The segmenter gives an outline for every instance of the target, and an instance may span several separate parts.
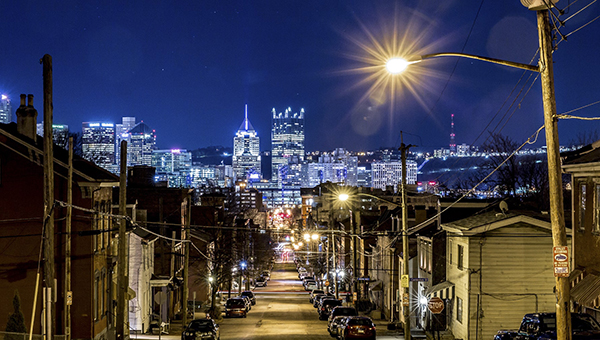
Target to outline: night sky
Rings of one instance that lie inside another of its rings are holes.
[[[489,131],[500,132],[521,144],[543,124],[540,79],[531,85],[536,74],[473,60],[450,58],[432,59],[413,65],[410,72],[391,82],[382,77],[381,59],[396,53],[416,55],[440,52],[461,52],[526,63],[534,58],[538,45],[535,12],[524,8],[518,0],[336,1],[325,0],[213,1],[20,1],[0,0],[2,48],[0,54],[0,93],[10,95],[16,110],[20,93],[32,93],[42,122],[42,67],[38,62],[45,53],[53,57],[54,123],[68,124],[72,132],[81,132],[81,121],[109,121],[119,123],[122,116],[134,116],[156,130],[159,148],[195,148],[216,145],[232,146],[234,134],[244,119],[244,104],[248,104],[249,118],[261,138],[261,149],[270,149],[271,108],[281,111],[305,109],[306,150],[311,151],[343,147],[354,151],[399,146],[401,129],[406,142],[429,148],[449,146],[450,115],[454,113],[456,142],[481,145]],[[559,32],[569,37],[560,43],[553,55],[558,113],[564,113],[600,101],[600,19],[576,31],[600,15],[600,4],[594,4],[566,22]],[[560,120],[559,127],[561,146],[575,141],[582,135],[600,131],[600,121]],[[600,104],[571,113],[576,116],[600,117]],[[560,19],[566,19],[592,1],[579,0]],[[573,1],[562,0],[557,4],[562,10]],[[544,145],[543,131],[535,146]]]

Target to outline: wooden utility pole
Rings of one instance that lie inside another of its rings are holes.
[[[401,183],[402,201],[402,229],[403,251],[403,275],[408,278],[409,272],[409,262],[410,256],[409,251],[408,228],[406,187],[407,181],[407,177],[406,154],[409,148],[415,145],[406,145],[402,142],[400,147],[401,155],[401,163],[402,179]],[[409,283],[407,286],[402,288],[403,294],[403,302],[404,330],[404,338],[407,340],[411,340],[410,325],[410,294]]]
[[[549,18],[549,10],[538,10],[537,19],[540,52],[539,69],[541,76],[542,92],[544,112],[544,122],[547,150],[550,208],[553,243],[554,247],[567,247],[567,241],[564,217],[561,166],[559,144],[554,86],[552,51],[552,39]],[[556,318],[557,340],[571,340],[570,289],[569,275],[555,277],[556,287]]]
[[[117,340],[124,340],[126,335],[125,330],[126,316],[127,308],[128,276],[126,272],[127,268],[126,262],[128,258],[126,257],[128,243],[126,233],[126,204],[126,183],[127,161],[127,141],[121,141],[120,150],[120,173],[119,208],[119,214],[121,217],[119,221],[118,265],[117,278],[117,301],[116,330]]]
[[[54,203],[53,142],[53,137],[52,124],[53,120],[52,83],[52,59],[50,55],[45,54],[40,62],[43,64],[43,87],[44,115],[43,119],[44,137],[44,220],[45,227],[44,244],[44,277],[45,285],[49,290],[49,294],[51,294],[51,299],[44,300],[53,302],[53,297],[55,293],[55,268],[54,263],[55,259],[54,246],[54,214],[53,209]],[[47,321],[46,328],[47,339],[51,339],[54,333],[55,315],[55,307],[54,303],[50,303],[46,308],[46,312],[50,314],[50,318],[46,318]]]
[[[182,323],[184,327],[187,325],[187,313],[189,294],[189,287],[188,283],[189,279],[189,255],[190,249],[191,217],[191,202],[192,196],[189,192],[186,199],[185,208],[185,228],[183,231],[182,236],[184,251],[183,281],[183,295],[182,293],[183,304]]]
[[[73,170],[73,137],[69,137],[68,163],[67,198],[66,228],[65,251],[65,282],[64,287],[65,291],[64,302],[65,309],[64,310],[64,333],[67,340],[71,340],[71,310],[70,312],[72,301],[71,278],[71,234],[72,224],[71,226],[72,218],[72,192]]]

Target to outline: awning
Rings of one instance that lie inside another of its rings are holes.
[[[571,290],[570,294],[572,299],[578,303],[583,306],[595,307],[593,303],[600,295],[600,276],[593,274],[589,273],[578,283]]]
[[[454,296],[454,284],[449,281],[445,281],[428,288],[425,292],[424,296],[439,297],[445,299],[452,299]]]
[[[378,280],[369,284],[369,290],[372,291],[382,291],[382,281]]]

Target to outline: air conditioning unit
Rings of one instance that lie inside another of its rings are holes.
[[[521,0],[521,3],[530,10],[535,10],[535,11],[548,9],[554,7],[554,4],[558,2],[560,0]]]

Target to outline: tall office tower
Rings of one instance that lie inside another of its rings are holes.
[[[232,164],[235,178],[249,178],[257,180],[260,180],[261,176],[260,140],[255,130],[248,119],[247,104],[245,107],[245,117],[233,140],[233,147]]]
[[[113,123],[99,122],[82,122],[82,149],[83,157],[106,169],[113,169],[115,161],[115,131]]]
[[[136,125],[136,117],[122,117],[122,123],[115,124],[115,151],[116,149],[115,156],[116,164],[120,166],[120,145],[122,140],[128,140],[128,136],[127,132],[131,129]]]
[[[304,126],[304,109],[300,109],[300,112],[293,112],[289,107],[283,112],[277,113],[274,107],[272,110],[272,130],[271,134],[272,148],[272,180],[278,180],[280,167],[293,163],[300,163],[304,161],[304,143],[305,139]]]
[[[2,123],[6,124],[11,123],[12,119],[12,111],[10,99],[9,100],[8,96],[4,94],[0,96],[0,123]]]
[[[370,186],[373,188],[385,190],[389,187],[393,187],[394,192],[397,192],[402,180],[402,167],[401,162],[375,162],[371,164],[372,185]],[[413,160],[406,160],[407,172],[407,184],[415,184],[417,180],[417,163]]]
[[[450,153],[452,154],[456,154],[457,149],[456,148],[455,136],[454,129],[454,114],[451,114],[451,124],[450,143],[449,147],[450,149]]]
[[[153,150],[152,155],[152,166],[156,168],[155,180],[158,182],[160,181],[168,183],[168,187],[189,187],[192,183],[191,173],[192,167],[192,153],[186,150],[176,149],[172,149],[170,150]]]
[[[68,148],[69,129],[67,125],[52,124],[53,137],[53,141],[55,144],[65,148]],[[43,137],[43,123],[37,123],[37,134]]]
[[[121,136],[122,140],[127,140],[127,166],[144,165],[152,166],[152,151],[156,149],[156,137],[155,130],[150,129],[145,123],[141,122]]]

